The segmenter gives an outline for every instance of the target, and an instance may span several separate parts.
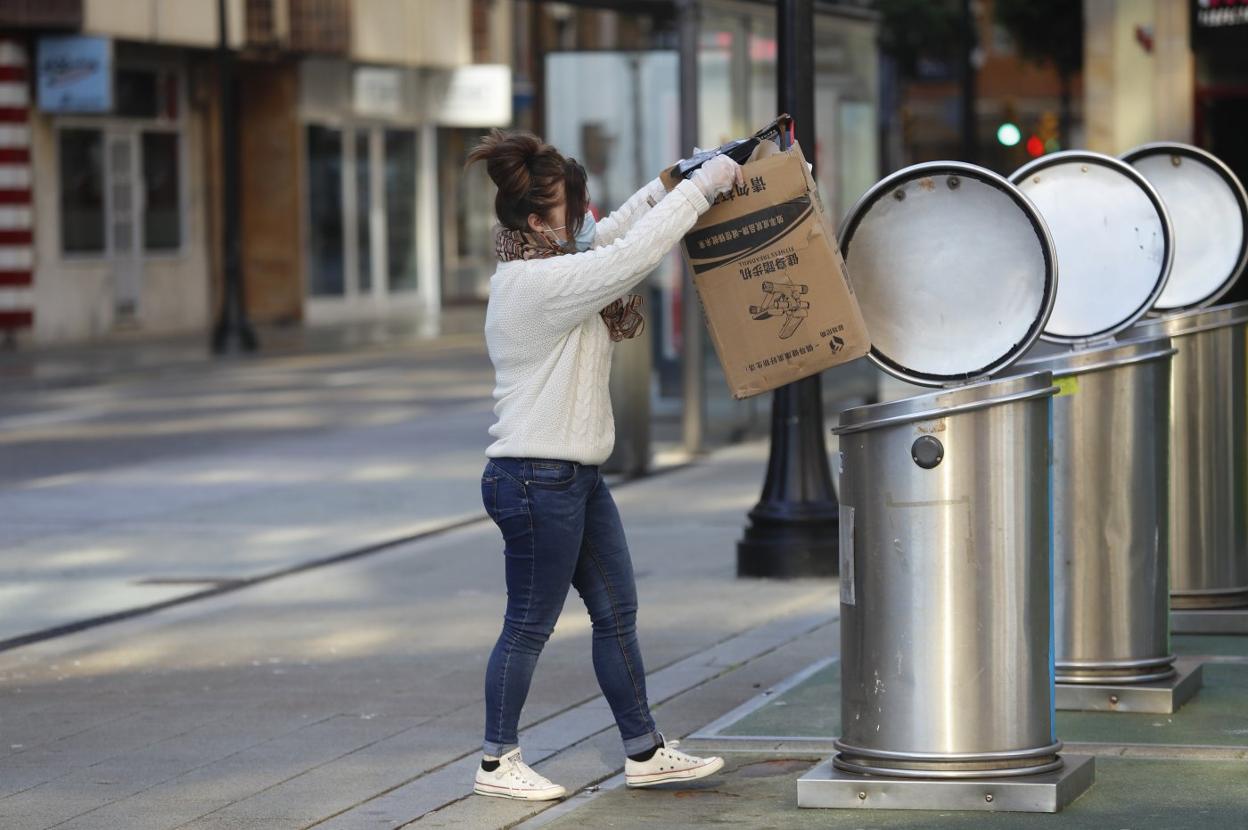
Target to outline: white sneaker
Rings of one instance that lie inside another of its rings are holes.
[[[535,801],[554,800],[562,798],[567,794],[565,787],[553,783],[523,762],[520,749],[516,748],[499,758],[499,765],[494,771],[487,771],[478,766],[475,779],[474,792],[479,795]]]
[[[677,751],[678,741],[665,741],[665,745],[659,748],[648,761],[642,762],[627,759],[625,766],[626,786],[631,787],[646,787],[669,782],[679,781],[683,782],[699,779],[713,774],[722,769],[724,762],[721,757],[715,756],[702,758]]]

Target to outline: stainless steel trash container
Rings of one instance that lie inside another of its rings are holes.
[[[1175,675],[1169,643],[1168,542],[1169,395],[1171,344],[1165,337],[1117,344],[1024,361],[1018,368],[1051,370],[1059,391],[1053,402],[1053,459],[1054,631],[1056,679],[1059,684],[1135,684],[1162,681]]]
[[[854,563],[841,576],[850,581],[842,595],[842,729],[835,766],[851,772],[920,777],[995,777],[1046,771],[1060,765],[1053,721],[1050,572],[1048,442],[1052,386],[1050,373],[1042,372],[846,411],[840,419],[842,526],[842,555]]]
[[[1050,228],[1061,272],[1055,307],[1040,338],[1065,349],[1024,360],[1016,368],[1024,371],[1051,370],[1061,392],[1054,398],[1052,439],[1055,663],[1060,708],[1104,708],[1103,698],[1078,693],[1063,700],[1064,684],[1123,685],[1153,683],[1175,676],[1174,657],[1169,648],[1168,566],[1168,406],[1171,348],[1168,337],[1119,344],[1113,339],[1151,309],[1167,285],[1173,261],[1174,239],[1171,222],[1159,194],[1138,171],[1116,158],[1083,150],[1047,155],[1020,168],[1010,178],[1032,200]]]
[[[1170,281],[1153,308],[1162,317],[1140,324],[1134,331],[1140,336],[1171,336],[1178,351],[1173,363],[1170,400],[1170,458],[1172,482],[1170,504],[1171,605],[1176,610],[1226,609],[1248,607],[1248,438],[1245,434],[1248,386],[1245,370],[1245,322],[1248,318],[1248,303],[1211,308],[1234,284],[1248,263],[1248,194],[1233,172],[1211,153],[1185,144],[1167,142],[1142,145],[1121,156],[1146,177],[1161,195],[1174,224],[1176,249]]]
[[[1248,604],[1248,396],[1245,357],[1245,322],[1248,318],[1248,302],[1229,306],[1174,314],[1140,323],[1131,331],[1138,336],[1169,336],[1177,350],[1173,363],[1168,403],[1171,484],[1169,533],[1171,606],[1176,609],[1230,608]]]
[[[848,270],[874,342],[871,359],[898,378],[917,384],[952,388],[842,412],[838,427],[841,457],[841,546],[842,730],[833,764],[840,771],[907,778],[968,779],[1025,776],[1061,767],[1053,721],[1048,453],[1051,397],[1055,390],[1047,371],[992,381],[1035,341],[1053,309],[1057,266],[1045,224],[1030,202],[1003,177],[970,165],[940,162],[906,168],[876,184],[850,212],[839,234]]]

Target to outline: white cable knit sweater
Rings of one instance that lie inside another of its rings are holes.
[[[593,249],[582,253],[500,263],[491,280],[485,327],[487,350],[495,369],[494,410],[498,420],[488,433],[497,440],[486,449],[487,457],[533,457],[599,464],[606,460],[614,447],[615,432],[608,386],[613,344],[598,311],[636,287],[687,232],[710,205],[696,184],[685,180],[668,194],[658,178],[634,194],[623,206],[599,222]]]

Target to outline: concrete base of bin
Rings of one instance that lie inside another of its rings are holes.
[[[1172,610],[1170,614],[1171,634],[1248,634],[1248,607],[1233,609],[1186,610]]]
[[[1094,782],[1094,758],[1090,756],[1062,755],[1063,767],[1052,772],[1028,776],[975,779],[904,779],[852,774],[836,769],[830,757],[798,779],[798,807],[814,808],[909,810],[959,810],[1055,813],[1063,809],[1086,791]]]
[[[1179,661],[1175,664],[1176,674],[1167,680],[1142,684],[1077,684],[1057,683],[1055,687],[1055,705],[1057,710],[1131,712],[1168,714],[1176,711],[1197,693],[1203,682],[1202,666],[1199,662]]]

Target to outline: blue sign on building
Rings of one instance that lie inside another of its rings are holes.
[[[37,101],[39,109],[45,112],[64,113],[106,113],[113,109],[112,41],[108,38],[83,36],[48,36],[39,38],[37,52]]]

